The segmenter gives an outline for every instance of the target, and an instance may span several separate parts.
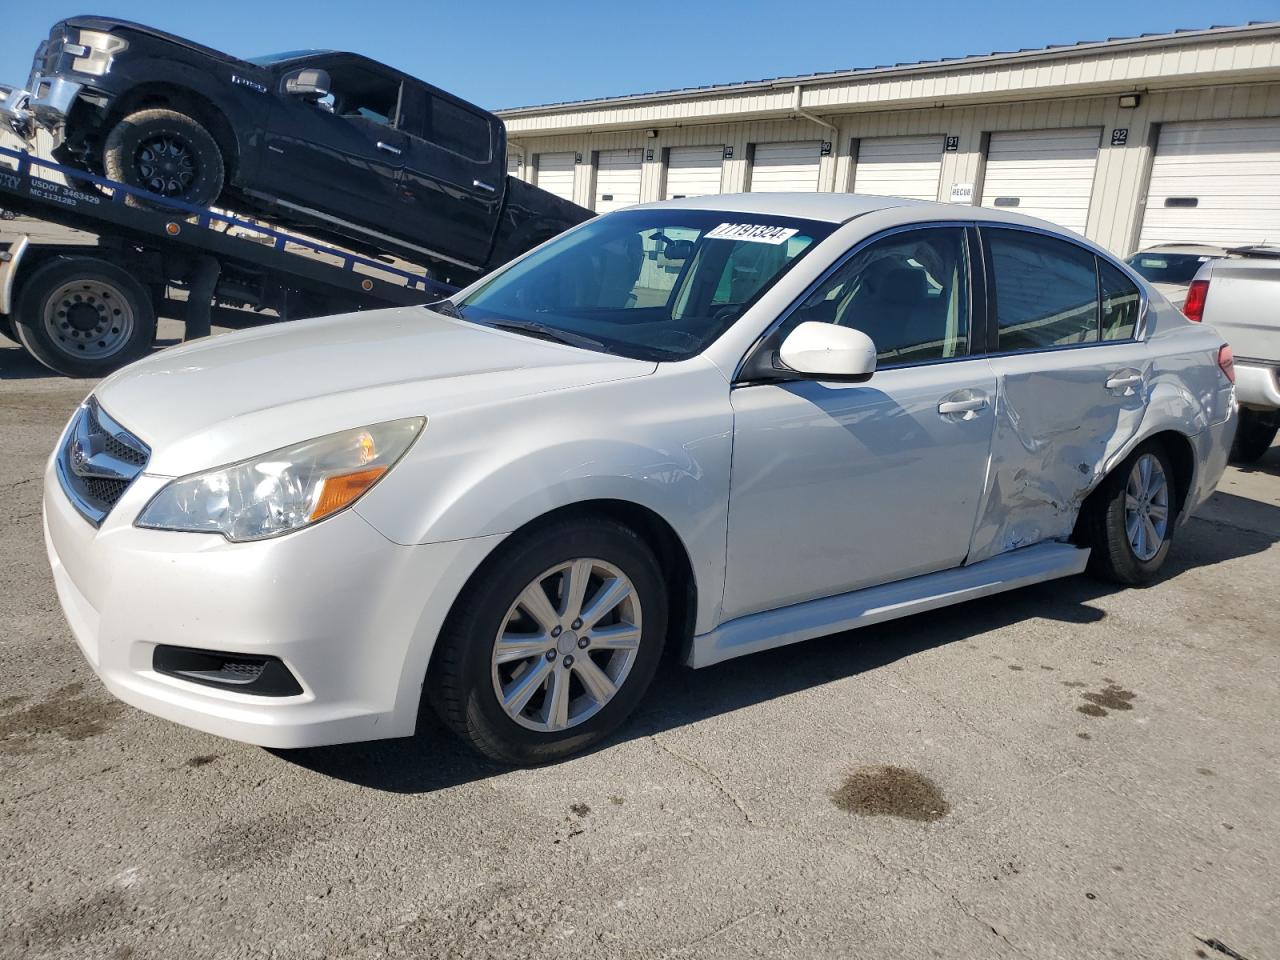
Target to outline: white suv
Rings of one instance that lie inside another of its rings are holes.
[[[105,380],[74,416],[48,465],[45,505],[46,538],[60,600],[81,648],[110,690],[135,706],[218,735],[284,748],[414,734],[422,701],[483,753],[511,763],[554,760],[602,739],[630,713],[649,684],[665,646],[694,667],[1091,568],[1122,583],[1142,583],[1157,574],[1179,524],[1215,489],[1235,430],[1231,353],[1212,330],[1189,322],[1125,266],[1081,238],[1013,213],[851,195],[752,195],[674,201],[625,210],[587,222],[431,309],[409,308],[277,325],[164,351]]]

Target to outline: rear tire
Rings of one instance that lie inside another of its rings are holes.
[[[447,725],[477,751],[498,762],[526,765],[556,761],[595,745],[622,724],[646,692],[660,661],[667,628],[668,598],[658,562],[649,546],[632,530],[604,517],[557,521],[514,536],[479,571],[458,598],[441,633],[426,683],[429,702]],[[623,594],[631,589],[593,625],[592,603]]]
[[[224,157],[215,139],[199,122],[184,114],[168,109],[147,109],[126,116],[113,127],[105,139],[102,161],[108,178],[136,188],[201,207],[214,203],[222,191],[225,179]],[[134,206],[147,206],[146,201],[130,196],[127,201]],[[168,209],[159,204],[150,204],[158,209]]]
[[[1255,463],[1265,455],[1273,444],[1278,430],[1280,415],[1275,412],[1264,413],[1242,407],[1239,414],[1240,418],[1230,457],[1233,462],[1248,464]]]
[[[156,316],[148,290],[124,269],[108,261],[88,258],[64,259],[56,258],[36,268],[23,284],[13,317],[18,340],[40,363],[60,374],[75,377],[100,377],[147,354],[155,338]]]
[[[1102,579],[1126,585],[1139,585],[1153,582],[1167,557],[1173,536],[1179,500],[1172,461],[1159,441],[1148,441],[1132,453],[1121,465],[1105,478],[1086,504],[1083,520],[1086,541],[1091,548],[1089,571]]]

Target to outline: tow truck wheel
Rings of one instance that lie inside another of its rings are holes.
[[[100,377],[146,354],[155,340],[156,316],[147,289],[123,269],[102,259],[55,259],[37,268],[24,283],[14,316],[19,342],[41,363],[57,373],[75,377]]]
[[[103,154],[104,167],[109,178],[168,198],[203,207],[214,203],[223,189],[225,175],[224,159],[215,139],[199,122],[184,114],[168,109],[149,109],[133,113],[121,119],[106,137]],[[130,205],[145,205],[145,201],[130,196]]]

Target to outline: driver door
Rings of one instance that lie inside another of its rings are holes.
[[[877,343],[877,372],[865,384],[800,380],[737,385],[733,390],[734,438],[723,620],[959,566],[967,555],[985,478],[993,431],[996,382],[989,363],[972,344],[971,329],[983,327],[973,293],[969,253],[977,248],[973,232],[962,227],[932,227],[891,234],[861,249],[826,279],[785,319],[781,335],[805,319],[855,326]]]

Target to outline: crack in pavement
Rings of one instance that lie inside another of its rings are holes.
[[[703,774],[711,783],[737,810],[748,825],[755,826],[754,821],[742,803],[726,786],[721,778],[706,766],[696,760],[673,749],[658,739],[657,735],[652,735],[648,738],[660,749]]]

